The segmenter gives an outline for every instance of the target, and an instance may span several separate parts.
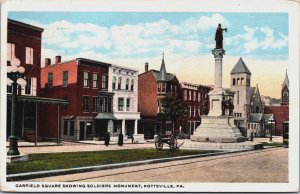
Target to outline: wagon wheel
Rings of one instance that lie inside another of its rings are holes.
[[[157,136],[155,139],[155,145],[156,149],[161,150],[162,150],[163,146],[163,142],[162,141],[161,136]]]
[[[169,143],[170,150],[173,150],[178,148],[177,142],[177,138],[173,135],[172,135],[170,140]]]

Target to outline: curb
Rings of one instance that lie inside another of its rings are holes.
[[[232,151],[228,151],[212,153],[202,154],[184,156],[180,156],[167,158],[153,159],[138,161],[129,162],[112,164],[102,165],[92,166],[63,169],[44,171],[43,171],[24,173],[13,174],[7,175],[7,181],[14,181],[31,179],[38,178],[53,176],[71,174],[87,172],[94,171],[111,169],[118,168],[135,166],[147,164],[151,164],[167,162],[179,160],[198,158],[212,156],[229,154],[234,153],[246,152],[255,151],[253,150],[234,150]],[[271,148],[266,148],[269,149]]]

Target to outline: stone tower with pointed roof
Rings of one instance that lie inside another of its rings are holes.
[[[287,70],[286,73],[285,78],[282,85],[281,94],[281,105],[289,105],[289,81],[287,73]]]
[[[250,94],[251,86],[250,88],[251,78],[251,73],[241,57],[240,57],[238,61],[232,70],[230,74],[231,74],[231,90],[235,92],[234,101],[234,115],[241,118],[241,120],[246,118],[248,114],[249,110],[250,100]]]

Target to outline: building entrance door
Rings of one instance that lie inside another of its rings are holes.
[[[80,133],[79,140],[84,140],[84,136],[85,132],[84,133],[85,129],[84,130],[85,126],[85,122],[80,122]]]

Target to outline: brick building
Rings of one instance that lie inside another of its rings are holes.
[[[281,90],[281,106],[266,106],[264,110],[265,113],[268,114],[274,114],[275,124],[275,129],[272,134],[280,136],[283,135],[284,125],[286,123],[288,123],[289,119],[289,81],[288,76],[286,71],[286,73],[285,78],[282,85]]]
[[[40,89],[40,77],[41,66],[40,62],[41,52],[41,42],[43,29],[35,26],[9,19],[8,18],[7,27],[7,65],[10,66],[11,60],[16,58],[20,60],[21,64],[25,69],[24,78],[27,83],[25,87],[18,87],[17,92],[17,96],[16,127],[18,137],[27,140],[34,141],[41,140],[40,135],[43,135],[43,131],[40,125],[40,115],[43,115],[43,111],[39,109],[41,106],[58,108],[62,104],[67,104],[67,101],[58,99],[40,97],[41,92]],[[10,134],[11,118],[11,100],[12,86],[7,86],[8,101],[7,106],[7,138]]]
[[[209,111],[209,98],[208,94],[212,87],[200,85],[183,82],[181,84],[181,91],[184,103],[187,105],[188,109],[188,116],[185,118],[180,119],[179,124],[180,128],[184,134],[192,135],[196,129],[201,123],[201,115],[207,115]]]
[[[45,128],[50,129],[47,132],[49,136],[54,137],[58,133],[65,139],[78,140],[91,139],[94,137],[103,137],[105,132],[110,128],[110,121],[114,118],[112,113],[113,109],[113,93],[108,91],[108,75],[110,64],[82,58],[78,58],[73,60],[61,62],[61,56],[56,56],[54,64],[51,64],[51,60],[47,57],[45,66],[41,71],[41,80],[42,96],[53,98],[51,97],[66,99],[69,103],[69,105],[62,108],[60,112],[61,131],[54,130],[60,123],[54,122],[56,118],[53,114],[56,110],[48,108],[44,116],[43,125]]]
[[[157,114],[162,110],[162,99],[169,93],[178,93],[180,89],[180,85],[177,77],[173,74],[167,73],[165,65],[164,57],[163,56],[160,71],[154,70],[148,70],[148,63],[145,64],[145,72],[138,75],[138,110],[141,114],[141,119],[139,122],[138,127],[139,133],[144,133],[145,138],[153,138],[157,127],[156,118]]]

